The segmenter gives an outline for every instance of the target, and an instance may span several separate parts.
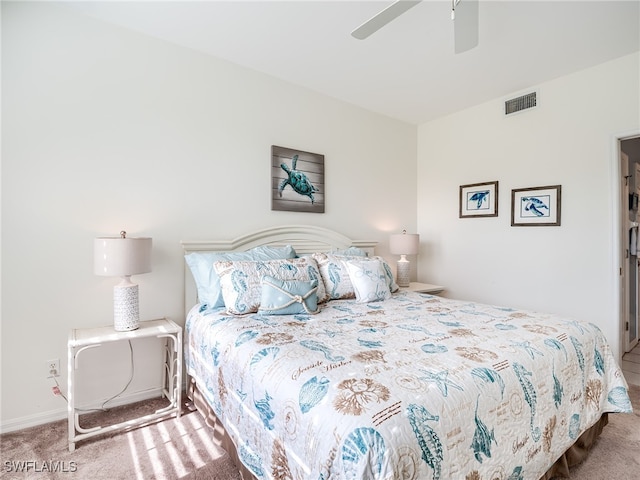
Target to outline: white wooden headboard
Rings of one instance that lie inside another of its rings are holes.
[[[286,225],[263,229],[242,236],[232,240],[190,241],[180,241],[185,255],[192,252],[221,252],[244,251],[262,245],[280,246],[291,245],[299,255],[347,248],[353,246],[366,251],[368,255],[373,255],[377,241],[356,241],[334,231],[321,227],[309,225]],[[197,292],[191,271],[185,261],[184,268],[184,305],[185,317],[188,312],[197,302]]]

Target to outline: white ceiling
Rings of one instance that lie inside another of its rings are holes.
[[[640,0],[613,1],[571,0],[567,1],[479,0],[479,46],[465,53],[454,54],[454,25],[450,18],[451,0],[425,0],[365,40],[355,40],[349,32],[392,2],[375,0],[333,1],[242,1],[89,1],[69,3],[71,7],[100,19],[203,52],[397,119],[417,124],[497,98],[519,93],[540,83],[640,50]]]

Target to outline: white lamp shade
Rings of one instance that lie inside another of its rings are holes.
[[[419,234],[409,234],[403,233],[401,234],[395,234],[390,236],[390,253],[401,255],[414,255],[418,253],[419,245]]]
[[[104,276],[128,276],[150,272],[151,270],[151,256],[152,238],[146,238],[98,237],[94,241],[94,274]]]

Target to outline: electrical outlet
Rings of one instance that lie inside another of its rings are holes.
[[[46,378],[58,377],[60,374],[60,360],[58,359],[54,359],[50,360],[46,360]]]

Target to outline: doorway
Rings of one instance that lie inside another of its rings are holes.
[[[621,271],[621,301],[623,353],[631,351],[638,343],[640,331],[640,192],[640,136],[619,139],[621,183],[621,204],[620,213],[622,266]]]

